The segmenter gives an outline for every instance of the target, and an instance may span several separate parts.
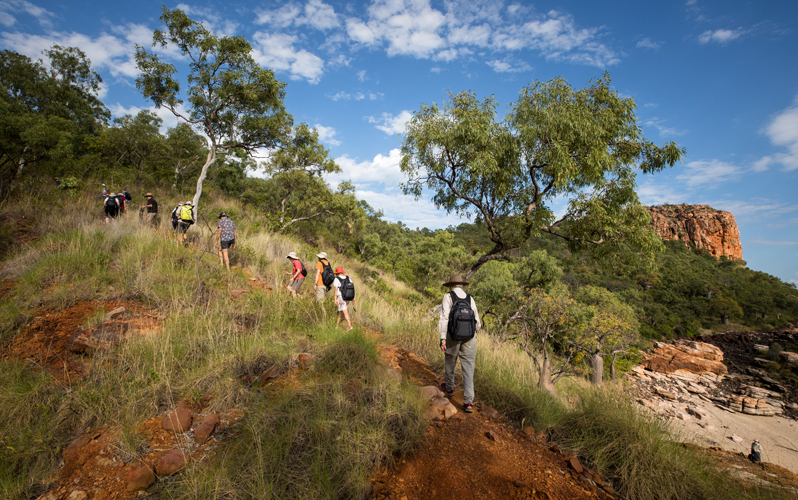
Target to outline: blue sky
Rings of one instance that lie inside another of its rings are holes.
[[[435,209],[427,199],[415,200],[401,195],[398,185],[403,179],[398,167],[403,123],[423,103],[442,102],[449,91],[474,90],[480,98],[493,94],[502,104],[511,104],[526,83],[562,75],[576,88],[608,71],[619,94],[636,99],[638,117],[646,137],[659,144],[671,140],[688,149],[684,162],[664,173],[639,179],[641,199],[648,204],[677,203],[705,204],[734,213],[739,225],[745,259],[750,267],[798,284],[798,1],[567,1],[557,2],[389,0],[358,2],[299,0],[292,2],[129,2],[0,0],[0,47],[37,57],[54,43],[81,47],[106,81],[101,97],[116,116],[151,106],[134,88],[136,71],[132,56],[135,44],[150,46],[153,29],[158,28],[161,4],[181,8],[219,34],[244,35],[252,43],[254,59],[288,83],[286,105],[297,121],[313,124],[345,172],[329,181],[353,180],[362,199],[385,211],[387,219],[403,221],[411,227],[445,227],[459,221]],[[167,127],[176,121],[161,110]]]

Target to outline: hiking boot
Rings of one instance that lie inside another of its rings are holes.
[[[448,390],[447,390],[445,382],[443,383],[441,383],[440,388],[443,393],[447,396],[445,397],[450,397],[454,395],[454,389]]]
[[[473,411],[473,406],[471,402],[467,402],[469,403],[464,403],[463,407],[463,411],[466,413],[472,413]]]
[[[353,328],[355,327],[351,326],[345,330],[347,331],[345,332],[348,332],[352,330],[353,330]]]

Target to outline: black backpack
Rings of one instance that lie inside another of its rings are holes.
[[[303,277],[304,279],[307,275],[307,272],[303,263],[300,260],[301,270],[301,274]]]
[[[467,293],[465,298],[459,298],[453,290],[451,293],[452,304],[448,321],[447,332],[450,338],[455,341],[467,341],[473,338],[476,332],[476,316],[471,306],[471,298]]]
[[[123,193],[127,201],[132,201],[132,195],[129,193],[125,191]]]
[[[341,296],[343,300],[348,302],[354,300],[355,296],[355,290],[354,285],[350,279],[347,277],[341,280]]]
[[[105,202],[105,206],[107,207],[118,208],[118,203],[116,199],[112,197],[108,197]]]
[[[329,263],[326,259],[321,261],[323,266],[323,270],[321,274],[322,281],[323,285],[327,286],[329,290],[329,288],[332,284],[335,278],[335,276]]]

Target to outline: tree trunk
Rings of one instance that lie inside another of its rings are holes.
[[[728,325],[729,323],[729,315],[727,314],[722,314],[722,321],[724,325]]]
[[[199,177],[197,183],[197,190],[195,194],[193,199],[194,213],[197,218],[199,214],[198,206],[198,202],[201,196],[203,183],[206,177],[209,166],[215,161],[216,157],[216,149],[215,145],[212,145],[208,153],[206,161],[202,169]]]
[[[598,353],[592,353],[591,356],[591,363],[592,369],[591,384],[597,386],[601,386],[603,382],[603,357]]]
[[[547,391],[552,395],[556,395],[556,391],[553,383],[552,382],[552,374],[551,361],[547,354],[544,353],[540,371],[539,376],[539,387]]]
[[[611,382],[615,382],[616,378],[615,363],[617,358],[617,354],[613,354],[610,370],[611,372]]]

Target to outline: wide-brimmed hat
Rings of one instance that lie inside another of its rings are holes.
[[[110,193],[109,197],[115,197],[117,196],[116,193]]]
[[[321,252],[315,255],[321,259],[327,259],[327,255],[326,252]]]
[[[290,252],[287,256],[286,258],[295,259],[299,260],[295,252]]]
[[[339,267],[336,268],[334,272],[336,274],[345,274],[345,272],[343,268],[339,266]]]
[[[229,216],[225,213],[227,212],[222,212],[221,214],[220,212],[219,218],[226,217],[227,217]]]
[[[145,197],[151,197],[153,196],[152,193],[149,192],[145,194]]]
[[[452,276],[451,274],[449,281],[443,284],[442,286],[447,287],[459,284],[462,285],[467,285],[470,283],[466,281],[465,281],[461,275],[457,274],[453,274]]]

